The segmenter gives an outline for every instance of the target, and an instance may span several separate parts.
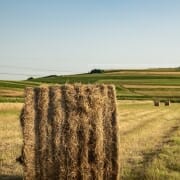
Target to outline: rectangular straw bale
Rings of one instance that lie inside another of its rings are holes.
[[[114,85],[95,85],[68,84],[61,86],[56,86],[32,88],[27,88],[25,91],[25,104],[22,112],[21,119],[22,128],[24,141],[23,146],[24,170],[24,180],[66,180],[77,179],[88,180],[95,179],[100,180],[119,179],[119,127],[116,115],[116,97]]]
[[[170,100],[165,100],[164,105],[166,106],[170,106]]]
[[[154,100],[154,106],[160,106],[160,101],[158,100]]]

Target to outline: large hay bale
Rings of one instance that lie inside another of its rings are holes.
[[[83,179],[81,180],[95,179],[100,180],[119,179],[119,128],[116,113],[116,97],[114,87],[110,85],[86,85],[77,84],[73,85],[55,86],[50,87],[28,88],[25,91],[25,104],[21,118],[24,142],[23,147],[24,169],[24,180],[46,180]]]

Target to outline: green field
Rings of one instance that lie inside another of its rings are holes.
[[[23,91],[25,87],[32,86],[38,86],[42,84],[53,84],[76,83],[86,83],[84,84],[92,83],[96,83],[113,84],[116,86],[117,96],[118,99],[131,100],[146,100],[155,99],[164,100],[169,99],[174,102],[180,102],[180,68],[167,68],[163,69],[129,70],[107,70],[102,73],[92,74],[89,73],[76,75],[58,76],[54,75],[46,77],[38,78],[33,79],[24,81],[0,81],[0,102],[23,102]]]

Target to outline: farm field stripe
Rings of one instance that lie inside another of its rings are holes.
[[[148,126],[148,124],[153,122],[154,121],[158,121],[159,119],[155,117],[160,116],[161,116],[168,111],[163,111],[165,112],[161,112],[157,114],[151,115],[151,117],[145,117],[145,119],[144,119],[137,124],[132,128],[124,132],[123,133],[121,129],[121,135],[125,135],[133,133],[137,130],[140,130],[138,129],[145,127],[143,126]],[[125,128],[124,126],[123,129]]]
[[[129,121],[133,119],[134,119],[134,114],[136,114],[136,118],[142,118],[143,116],[147,116],[151,114],[152,114],[158,110],[154,110],[144,111],[146,112],[142,111],[144,112],[138,112],[137,110],[134,112],[130,112],[123,114],[124,113],[119,113],[120,118],[119,116],[120,119],[121,117],[121,121],[125,121],[123,120],[128,121]],[[125,117],[128,116],[128,119]]]
[[[129,131],[130,129],[130,128],[138,125],[147,120],[155,117],[160,114],[161,116],[166,110],[158,112],[157,110],[153,113],[151,113],[146,116],[145,115],[141,117],[142,116],[138,117],[137,116],[138,112],[134,115],[134,113],[132,113],[134,116],[134,117],[133,119],[131,115],[130,118],[126,119],[125,117],[121,117],[120,115],[119,119],[121,122],[121,127],[120,125],[121,133],[128,129]],[[130,126],[129,124],[130,122]],[[134,120],[135,119],[137,120]]]

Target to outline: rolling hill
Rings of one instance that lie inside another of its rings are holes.
[[[92,83],[96,83],[113,84],[116,86],[117,94],[117,99],[143,100],[152,99],[157,99],[162,100],[169,99],[172,101],[180,101],[180,68],[158,68],[154,69],[136,69],[108,70],[104,70],[100,73],[91,73],[72,75],[61,76],[53,75],[45,77],[37,78],[33,78],[29,80],[21,81],[0,81],[0,102],[23,102],[23,88],[30,86],[32,87],[37,86],[44,84],[53,84],[76,83],[86,83],[84,84]]]

